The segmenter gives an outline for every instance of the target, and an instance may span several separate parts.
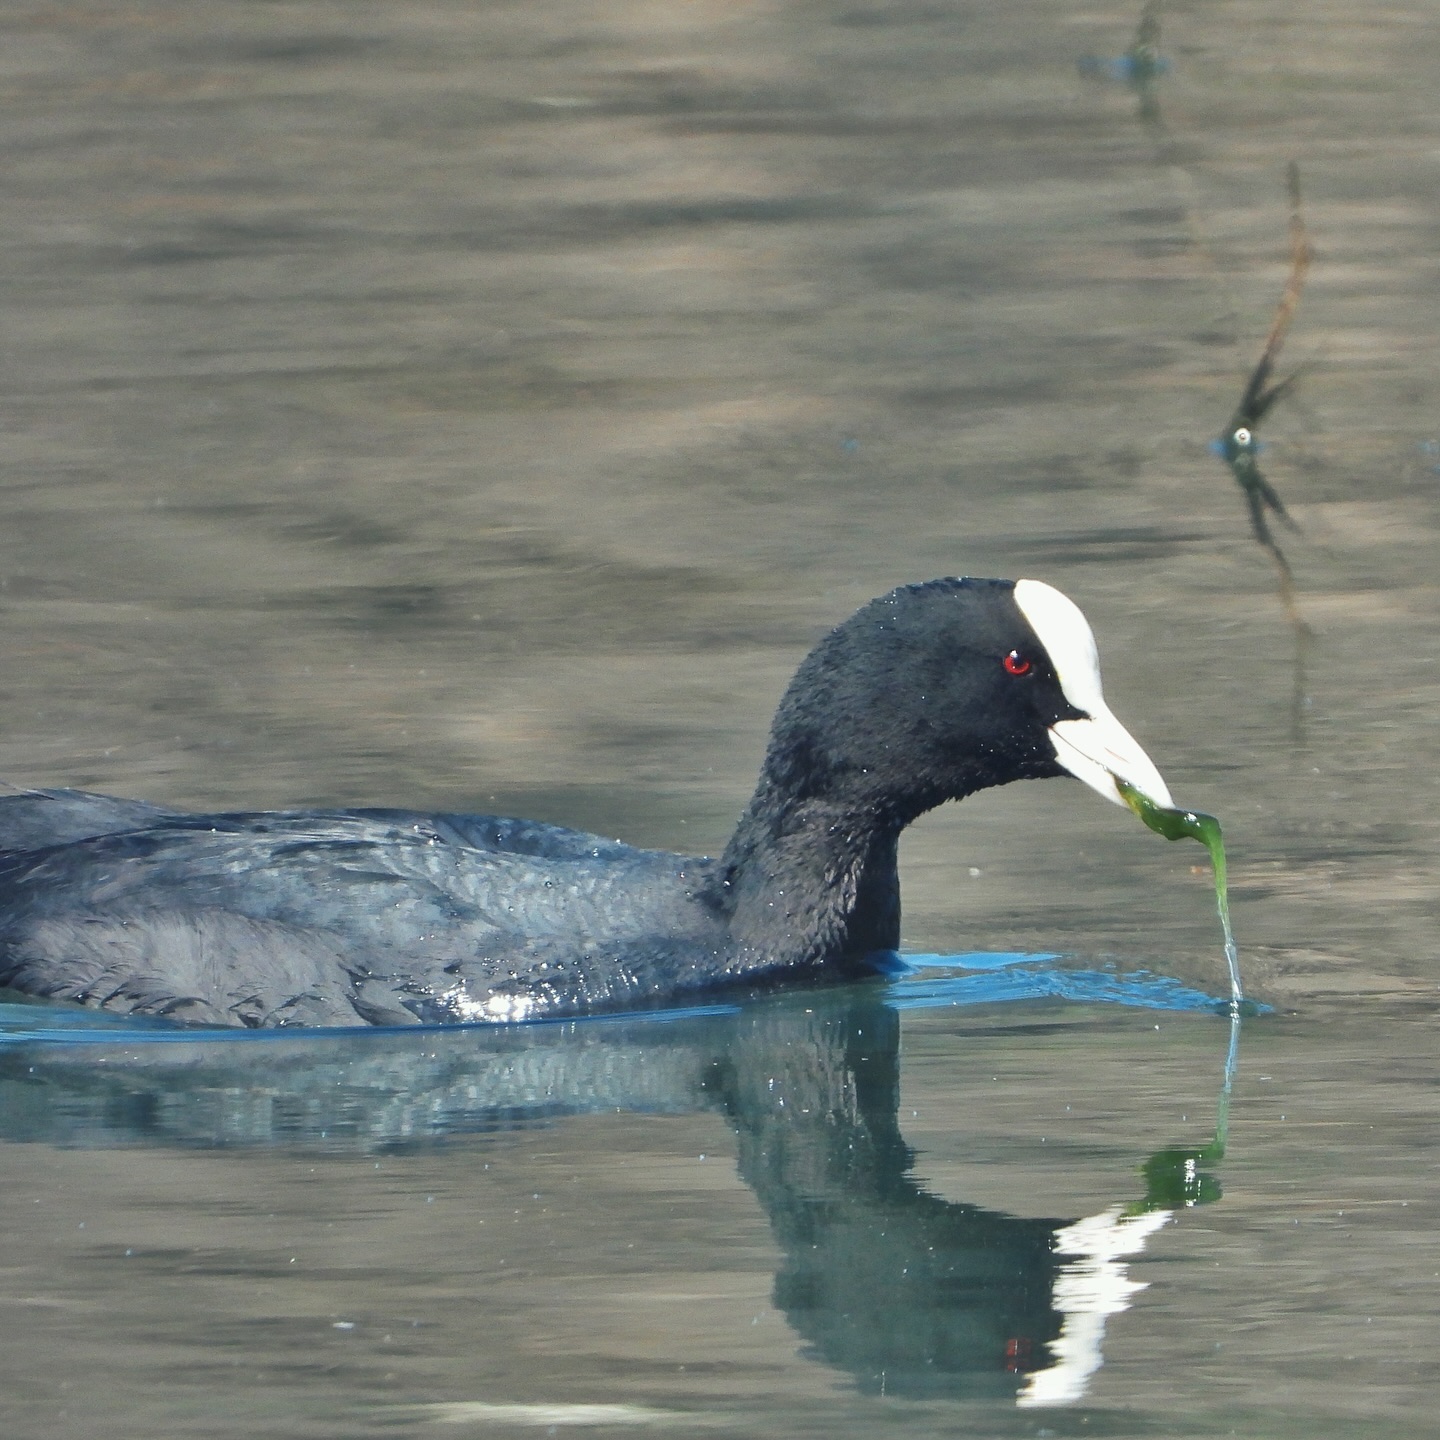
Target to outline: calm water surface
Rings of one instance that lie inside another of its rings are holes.
[[[1096,624],[1112,703],[1186,802],[1224,818],[1247,988],[1270,1009],[1243,1022],[1223,1159],[1212,1142],[1231,1037],[1213,904],[1198,848],[1167,846],[1074,784],[1032,785],[980,796],[917,825],[903,848],[908,950],[1048,956],[671,1017],[498,1032],[192,1042],[87,1034],[43,1006],[0,1009],[1,1426],[10,1437],[597,1433],[1411,1436],[1434,1429],[1440,1299],[1436,643],[1440,564],[1439,44],[1429,6],[1178,2],[1160,12],[1166,68],[1141,95],[1118,63],[1135,39],[1139,5],[872,3],[91,3],[10,6],[0,18],[0,517],[0,775],[200,806],[387,804],[524,813],[695,852],[721,846],[757,772],[771,709],[800,655],[830,625],[893,584],[950,573],[1036,575],[1072,593]],[[1278,371],[1304,375],[1264,423],[1262,465],[1303,528],[1283,537],[1310,640],[1303,658],[1233,480],[1206,447],[1234,409],[1285,282],[1288,161],[1298,161],[1315,263]]]

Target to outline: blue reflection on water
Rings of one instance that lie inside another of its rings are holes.
[[[1168,73],[1172,67],[1168,58],[1132,51],[1116,57],[1082,56],[1076,65],[1082,74],[1138,85]]]
[[[950,956],[912,955],[902,957],[908,972],[896,982],[887,998],[892,1006],[901,1010],[1047,999],[1059,999],[1087,1003],[1106,1003],[1161,1010],[1212,1011],[1226,1002],[1165,976],[1142,970],[1124,972],[1071,968],[1057,963],[1063,958],[1057,954],[981,953]]]
[[[876,970],[890,981],[883,999],[896,1009],[910,1010],[1042,1000],[1119,1005],[1170,1011],[1203,1011],[1225,1006],[1224,1000],[1147,970],[1119,971],[1078,968],[1058,953],[973,952],[951,955],[889,953],[872,957]],[[40,1043],[58,1045],[132,1043],[264,1043],[283,1038],[417,1033],[429,1028],[500,1030],[492,1021],[473,1026],[417,1027],[333,1027],[322,1031],[218,1029],[179,1025],[162,1019],[113,1015],[70,1005],[29,1003],[0,1003],[0,1046]],[[549,1025],[664,1024],[740,1012],[741,1000],[531,1022],[526,1030]]]

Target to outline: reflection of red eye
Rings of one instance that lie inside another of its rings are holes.
[[[1002,663],[1007,673],[1012,676],[1023,676],[1031,670],[1033,664],[1017,650],[1013,650],[1005,656]]]

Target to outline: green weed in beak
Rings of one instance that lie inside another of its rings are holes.
[[[1229,915],[1226,862],[1220,823],[1213,815],[1159,805],[1122,779],[1115,777],[1115,784],[1124,801],[1149,829],[1169,840],[1194,839],[1205,846],[1211,858],[1219,914],[1224,935],[1225,951],[1230,978],[1232,1008],[1238,1008],[1243,1000],[1236,949]]]

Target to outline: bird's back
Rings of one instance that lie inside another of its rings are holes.
[[[672,967],[678,952],[712,953],[723,940],[723,925],[694,892],[709,863],[626,846],[583,832],[507,818],[379,810],[191,816],[59,791],[49,820],[35,796],[0,801],[0,835],[12,843],[0,857],[0,984],[116,1010],[227,1024],[339,1024],[518,1018],[622,1002],[632,990],[640,996],[661,950]],[[22,800],[26,811],[8,822],[4,811]]]

